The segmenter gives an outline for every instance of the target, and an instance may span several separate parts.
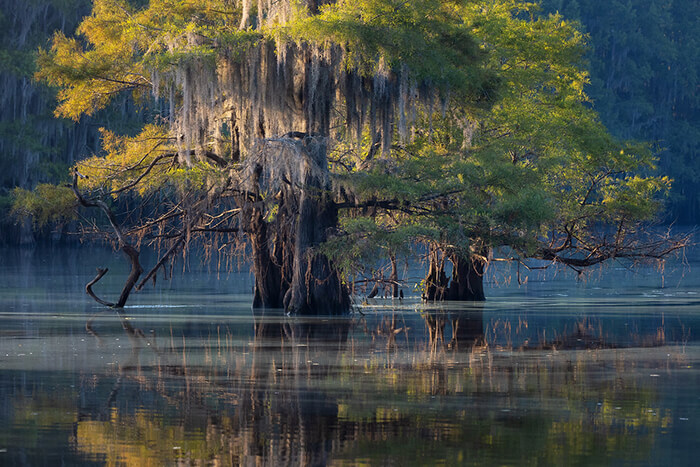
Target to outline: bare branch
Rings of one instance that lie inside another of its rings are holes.
[[[139,261],[139,254],[138,250],[128,243],[111,209],[101,200],[92,200],[85,198],[78,188],[77,184],[77,180],[80,174],[76,171],[73,178],[72,189],[79,203],[86,207],[97,207],[106,215],[118,239],[119,246],[129,259],[131,263],[131,271],[123,288],[117,303],[106,305],[115,308],[122,308],[125,304],[130,294],[133,287],[143,270]],[[99,299],[91,290],[92,285],[98,281],[107,272],[107,268],[90,283],[90,290],[86,288],[86,292],[100,303],[105,304],[110,303]]]
[[[153,278],[155,282],[155,275],[160,268],[164,265],[168,258],[174,254],[177,250],[184,242],[184,236],[185,238],[184,231],[175,242],[168,250],[160,259],[157,263],[148,273],[141,281],[136,287],[136,291],[140,291],[149,280]]]
[[[87,294],[100,304],[108,307],[113,308],[115,304],[101,299],[93,292],[92,287],[94,285],[108,272],[108,268],[98,268],[97,271],[98,273],[96,277],[86,285],[85,289]]]

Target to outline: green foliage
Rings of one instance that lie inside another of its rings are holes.
[[[560,11],[565,17],[581,22],[591,44],[586,58],[590,61],[591,83],[586,89],[607,128],[618,137],[654,141],[658,148],[659,166],[675,180],[671,193],[670,204],[673,219],[685,223],[696,224],[700,210],[700,193],[697,182],[700,170],[698,151],[700,147],[700,97],[697,91],[700,74],[700,47],[697,42],[700,35],[700,5],[697,1],[681,0],[650,0],[646,2],[610,1],[542,0],[545,11]]]
[[[204,189],[212,183],[220,183],[225,175],[217,171],[208,163],[201,161],[194,162],[189,166],[180,166],[176,161],[178,154],[177,149],[173,144],[166,127],[155,125],[145,125],[140,133],[134,136],[121,136],[105,129],[101,129],[103,154],[93,156],[76,163],[75,168],[82,176],[80,184],[81,189],[110,195],[116,198],[123,192],[138,196],[143,196],[166,187],[170,187],[183,191]]]
[[[390,215],[369,210],[372,223],[361,217],[369,212],[351,211],[352,222],[343,225],[346,236],[338,240],[334,256],[347,270],[360,269],[363,262],[377,255],[377,248],[396,251],[388,236],[403,236],[404,241],[433,243],[448,253],[457,252],[466,256],[485,247],[509,246],[524,257],[538,254],[538,246],[570,234],[584,244],[595,244],[596,232],[613,227],[634,230],[637,222],[654,219],[671,184],[667,177],[652,175],[656,160],[649,146],[620,142],[610,135],[590,106],[584,90],[589,78],[584,66],[585,40],[574,22],[565,21],[560,15],[538,16],[534,4],[511,1],[466,3],[460,14],[487,55],[487,67],[496,73],[504,85],[490,110],[465,114],[448,111],[446,116],[425,115],[424,127],[418,126],[419,137],[402,152],[392,154],[391,162],[369,172],[355,172],[342,178],[363,199],[394,199],[397,206],[406,206]]]
[[[368,76],[406,67],[418,82],[427,82],[439,90],[458,94],[463,99],[473,102],[488,101],[493,89],[493,76],[486,73],[481,69],[469,65],[482,59],[483,52],[477,47],[464,17],[460,2],[423,0],[408,2],[397,0],[368,0],[350,1],[342,0],[325,5],[319,14],[306,17],[283,27],[281,32],[296,40],[338,44],[346,50],[346,67],[353,69],[358,69]]]
[[[45,226],[50,223],[75,219],[76,217],[76,199],[71,189],[66,187],[47,184],[40,184],[32,191],[21,188],[15,188],[12,193],[13,202],[12,203],[11,215],[19,219],[26,217],[31,217],[36,228],[40,228]]]
[[[138,180],[139,182],[134,188],[142,193],[164,183],[164,172],[161,167],[167,167],[173,161],[164,161],[160,167],[152,167],[162,155],[163,151],[169,149],[168,142],[167,130],[162,127],[147,124],[139,134],[133,137],[120,136],[106,129],[101,129],[104,154],[92,156],[81,161],[76,165],[76,170],[85,177],[80,187],[90,190],[101,190],[107,193],[115,192],[123,189]],[[149,167],[157,169],[148,172]]]
[[[380,258],[408,253],[416,242],[430,243],[448,255],[483,255],[487,249],[507,245],[523,256],[542,255],[541,246],[563,236],[582,245],[595,244],[596,231],[614,228],[621,232],[653,217],[670,185],[669,178],[653,175],[655,157],[648,147],[619,141],[608,133],[585,94],[589,79],[585,64],[586,39],[577,25],[558,14],[540,15],[536,4],[511,0],[457,1],[341,0],[324,4],[318,13],[308,11],[300,2],[283,2],[251,21],[243,3],[220,0],[195,1],[155,0],[139,5],[123,0],[95,0],[92,13],[78,28],[81,40],[56,33],[50,50],[40,50],[37,77],[60,88],[58,114],[75,119],[106,107],[117,95],[130,92],[139,99],[149,95],[161,79],[170,80],[170,122],[184,113],[183,125],[171,129],[164,119],[129,137],[103,129],[103,152],[76,164],[82,190],[115,198],[124,193],[145,197],[167,187],[185,198],[235,178],[241,193],[251,190],[237,164],[210,164],[202,154],[219,144],[224,134],[232,154],[234,131],[211,130],[210,121],[244,119],[237,128],[254,135],[245,144],[264,133],[267,106],[273,107],[280,126],[304,113],[322,112],[333,104],[332,113],[371,113],[356,129],[341,119],[329,136],[331,151],[333,187],[347,198],[337,235],[321,248],[348,274]],[[381,152],[377,153],[376,121],[384,118],[382,125],[400,127],[411,91],[424,99],[414,106],[412,128],[388,141],[393,132],[382,128]],[[308,76],[277,82],[267,88],[257,80],[277,80],[265,66],[234,67],[242,61],[276,61],[278,75],[304,69]],[[226,95],[210,95],[221,70],[231,72],[223,78],[242,81]],[[321,68],[330,68],[328,94],[316,94],[294,80],[317,86]],[[260,196],[265,220],[272,225],[280,212],[273,196]],[[190,143],[179,133],[199,130],[196,162],[190,161]],[[349,76],[360,84],[348,95],[339,83]],[[261,97],[280,90],[283,83],[286,101]],[[285,63],[283,54],[295,49],[297,63]],[[278,160],[281,173],[299,163]],[[313,131],[313,117],[305,117],[306,131]],[[202,99],[193,108],[191,97],[195,94]]]
[[[89,143],[89,131],[83,132],[84,128],[73,128],[53,118],[54,93],[45,86],[31,81],[36,69],[35,61],[38,47],[45,44],[50,35],[59,27],[71,32],[89,6],[89,0],[26,0],[17,2],[5,1],[0,12],[0,78],[4,84],[0,96],[0,194],[3,198],[0,209],[1,224],[8,224],[13,220],[10,214],[12,198],[10,194],[12,188],[18,186],[29,189],[42,182],[59,183],[66,178],[67,168],[73,161],[77,147],[82,148]]]
[[[120,93],[131,90],[137,98],[150,92],[153,84],[151,77],[153,71],[170,71],[190,60],[205,59],[214,67],[216,57],[223,53],[231,54],[241,51],[261,36],[247,31],[239,31],[233,25],[230,15],[240,14],[240,10],[228,8],[228,2],[210,0],[196,3],[168,0],[150,1],[147,8],[139,8],[124,0],[94,0],[91,15],[84,19],[77,31],[83,40],[67,37],[59,31],[54,35],[51,50],[40,50],[38,58],[39,70],[35,77],[59,88],[59,105],[56,110],[57,115],[77,120],[83,115],[91,115],[107,106]]]

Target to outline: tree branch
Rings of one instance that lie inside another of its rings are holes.
[[[127,242],[117,222],[116,218],[110,208],[102,200],[90,200],[84,197],[82,193],[78,190],[77,181],[79,176],[85,178],[76,170],[73,177],[72,189],[79,203],[86,207],[97,207],[106,215],[117,237],[120,248],[130,260],[131,266],[131,270],[129,275],[116,304],[112,304],[100,299],[92,292],[91,287],[107,272],[107,268],[102,272],[89,284],[90,290],[86,285],[86,292],[99,303],[114,308],[123,308],[135,284],[143,270],[139,261],[139,251]]]
[[[101,304],[108,307],[113,308],[115,304],[101,299],[93,292],[92,287],[94,285],[108,272],[108,268],[98,268],[97,271],[98,273],[96,277],[85,286],[86,293],[96,301]]]
[[[184,231],[180,236],[168,250],[160,259],[156,265],[152,268],[136,287],[136,291],[140,291],[149,280],[153,278],[155,284],[155,275],[157,272],[164,264],[171,255],[175,253],[177,249],[184,241]]]

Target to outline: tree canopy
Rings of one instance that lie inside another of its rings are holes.
[[[200,242],[209,249],[226,247],[250,254],[256,278],[255,306],[282,308],[289,312],[341,312],[348,308],[348,281],[357,274],[370,274],[382,257],[392,265],[391,281],[397,294],[396,255],[413,255],[425,244],[429,268],[422,288],[427,299],[484,299],[480,276],[495,247],[508,246],[511,259],[540,258],[580,268],[614,258],[661,257],[686,243],[638,236],[641,223],[652,219],[671,180],[653,174],[655,159],[647,146],[616,141],[604,128],[583,91],[589,77],[583,66],[585,39],[576,26],[559,15],[537,16],[535,4],[511,0],[443,1],[416,0],[286,1],[94,0],[93,13],[82,22],[75,38],[56,33],[51,49],[40,52],[38,77],[60,88],[57,114],[75,119],[108,106],[116,96],[129,91],[136,101],[154,101],[153,121],[131,136],[103,130],[104,151],[76,164],[71,189],[81,205],[102,210],[120,246],[132,261],[132,273],[117,305],[122,307],[132,287],[140,288],[181,249]],[[160,244],[165,254],[139,283],[138,244]],[[137,203],[128,213],[114,212],[120,202]]]

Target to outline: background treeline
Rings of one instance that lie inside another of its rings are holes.
[[[13,187],[32,188],[42,182],[57,182],[68,169],[69,165],[87,151],[96,147],[95,135],[87,121],[77,125],[67,121],[54,119],[53,114],[55,103],[53,93],[44,86],[34,82],[35,58],[38,47],[46,45],[53,32],[58,29],[72,31],[83,15],[89,13],[90,0],[26,0],[22,1],[0,0],[0,125],[0,181],[1,241],[9,243],[27,243],[33,241],[30,221],[18,222],[9,215]]]
[[[82,18],[91,12],[91,0],[0,0],[0,244],[30,244],[36,241],[66,239],[60,232],[52,232],[48,229],[34,233],[30,219],[20,220],[11,214],[12,192],[15,187],[31,189],[42,183],[58,183],[68,179],[70,166],[77,160],[97,151],[100,147],[99,128],[104,126],[127,132],[133,116],[133,103],[123,100],[108,111],[76,122],[54,118],[55,92],[34,80],[35,61],[39,47],[47,47],[53,34],[57,29],[72,34]]]
[[[591,48],[589,55],[591,82],[588,92],[603,121],[612,133],[620,138],[650,141],[657,145],[660,170],[674,178],[674,183],[666,220],[684,225],[697,224],[700,212],[700,158],[698,153],[700,145],[699,81],[700,67],[700,2],[695,0],[542,0],[544,12],[559,12],[567,18],[580,21],[583,31],[588,34]]]
[[[700,188],[696,182],[700,174],[698,92],[700,18],[700,3],[695,0],[542,0],[542,14],[559,11],[566,17],[580,22],[583,30],[590,35],[590,59],[591,82],[588,92],[604,122],[615,136],[651,141],[658,146],[660,170],[675,179],[666,220],[680,224],[696,224],[700,213]],[[9,214],[13,187],[30,189],[43,182],[57,183],[68,174],[68,168],[74,161],[99,150],[99,127],[105,126],[118,132],[129,132],[134,114],[132,104],[125,100],[110,110],[76,123],[53,118],[54,93],[33,81],[37,47],[46,46],[54,30],[71,34],[83,16],[90,12],[90,0],[0,0],[0,188],[0,243],[32,243],[37,237],[28,221],[19,222]],[[42,232],[37,238],[49,239],[49,232]]]

